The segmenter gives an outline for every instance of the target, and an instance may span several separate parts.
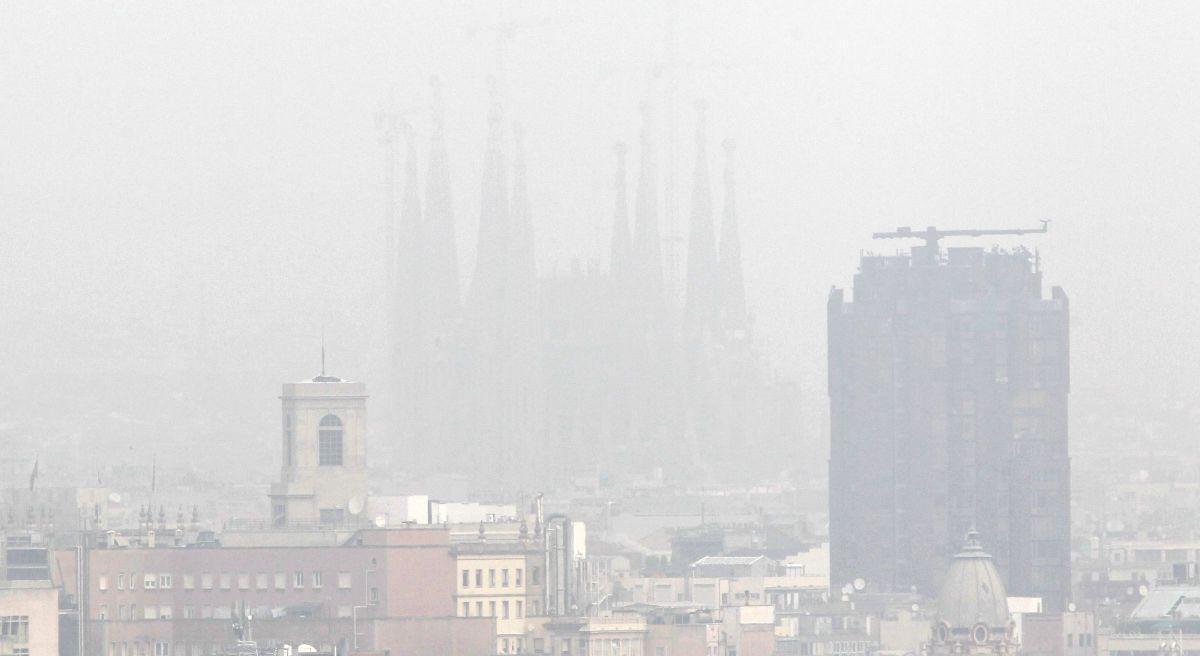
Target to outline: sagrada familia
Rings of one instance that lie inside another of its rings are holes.
[[[718,237],[708,159],[706,108],[699,104],[683,299],[676,303],[666,291],[656,135],[652,108],[643,104],[637,177],[630,225],[626,145],[617,143],[614,202],[607,270],[576,270],[540,278],[535,265],[534,236],[521,125],[506,125],[493,87],[482,173],[482,201],[474,271],[466,290],[461,290],[443,107],[435,81],[434,108],[423,194],[418,173],[418,147],[411,127],[404,130],[404,172],[393,163],[388,177],[391,208],[390,354],[392,431],[404,467],[414,474],[458,474],[482,489],[515,490],[581,476],[645,475],[655,471],[694,483],[751,481],[789,469],[799,455],[798,385],[769,374],[755,345],[753,318],[747,307],[734,182],[734,144],[724,141],[724,200]],[[390,132],[384,145],[399,151],[399,132]]]

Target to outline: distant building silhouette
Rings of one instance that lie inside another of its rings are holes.
[[[1044,299],[1038,257],[1026,249],[938,248],[939,232],[901,232],[882,236],[924,237],[928,243],[900,256],[863,255],[850,302],[841,289],[833,289],[828,302],[829,391],[831,406],[830,515],[832,585],[838,586],[861,578],[876,589],[916,590],[932,596],[937,590],[960,536],[975,526],[984,537],[1011,594],[1043,597],[1049,610],[1061,610],[1069,593],[1070,546],[1067,399],[1069,385],[1068,298],[1058,286]]]
[[[747,308],[733,186],[732,142],[726,142],[724,205],[718,241],[708,172],[707,129],[702,105],[697,126],[696,176],[687,275],[687,296],[678,308],[665,297],[655,135],[651,109],[643,107],[636,189],[629,199],[626,146],[618,144],[608,266],[580,265],[539,278],[535,265],[532,203],[527,190],[522,128],[512,125],[513,157],[506,156],[509,139],[498,89],[493,85],[482,171],[481,212],[474,270],[460,308],[455,270],[457,261],[440,100],[435,98],[434,131],[424,209],[417,195],[417,156],[409,133],[405,166],[393,165],[398,202],[390,328],[394,432],[402,467],[415,474],[465,474],[477,490],[526,490],[575,476],[621,471],[644,474],[657,465],[685,477],[702,470],[739,480],[788,468],[789,450],[799,443],[796,387],[766,374],[753,340],[753,323]]]

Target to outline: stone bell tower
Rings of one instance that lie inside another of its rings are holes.
[[[278,526],[334,526],[355,522],[365,506],[367,493],[365,451],[366,415],[365,383],[344,381],[323,372],[312,380],[284,384],[282,388],[282,468],[280,481],[271,486],[270,494],[273,525]]]

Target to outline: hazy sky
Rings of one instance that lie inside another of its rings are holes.
[[[613,139],[636,143],[639,102],[661,100],[647,69],[662,58],[667,2],[345,2],[65,3],[8,1],[0,4],[0,357],[9,402],[27,379],[71,388],[73,372],[178,366],[212,381],[233,372],[263,398],[247,401],[273,414],[278,381],[312,374],[321,326],[326,325],[337,371],[364,379],[377,373],[383,158],[373,115],[383,108],[425,106],[431,74],[444,79],[463,277],[470,275],[478,214],[487,75],[497,71],[495,24],[505,20],[516,26],[505,46],[509,115],[527,125],[530,179],[540,269],[605,260],[612,201]],[[825,298],[831,285],[848,286],[861,249],[892,251],[901,244],[872,242],[870,232],[897,226],[1022,227],[1052,218],[1051,233],[1026,242],[1040,248],[1048,282],[1065,286],[1071,300],[1075,392],[1195,394],[1200,340],[1200,269],[1195,260],[1200,202],[1200,2],[776,2],[774,3],[679,2],[679,74],[680,217],[686,221],[696,97],[709,100],[712,146],[727,136],[739,140],[739,199],[749,297],[768,356],[818,394],[824,389]],[[419,108],[412,120],[424,140],[429,116]]]

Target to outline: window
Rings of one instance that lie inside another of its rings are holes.
[[[353,611],[351,606],[339,606],[337,609],[337,618],[351,618],[353,615]]]
[[[331,509],[321,509],[319,520],[321,524],[327,525],[340,524],[344,519],[344,511],[340,508],[333,508]]]
[[[195,579],[194,575],[189,574],[185,574],[183,577],[183,586],[185,590],[190,590],[194,589],[195,585]]]
[[[502,619],[509,619],[509,611],[510,605],[508,600],[504,600],[502,603]]]
[[[227,590],[231,589],[232,585],[232,575],[226,572],[220,573],[220,588],[223,590]]]
[[[312,588],[321,588],[323,584],[322,581],[322,572],[318,571],[314,571],[312,574]]]
[[[201,587],[206,590],[211,590],[213,587],[213,578],[212,574],[208,573],[201,574]]]
[[[320,420],[318,445],[319,457],[318,462],[320,466],[341,466],[343,462],[343,433],[342,422],[336,415],[328,414]]]
[[[169,605],[159,606],[159,610],[158,619],[173,619],[173,607]]]
[[[11,616],[0,616],[0,642],[14,642],[19,644],[28,642],[29,624],[29,616],[23,615],[13,615]]]
[[[502,570],[502,587],[509,587],[509,570],[506,568]]]
[[[523,574],[523,569],[519,568],[515,570],[515,586],[520,587],[522,586]]]
[[[107,605],[101,604],[98,610],[98,619],[102,620],[106,620],[108,615],[107,610]]]
[[[489,587],[496,587],[496,569],[489,569]]]
[[[98,576],[97,586],[100,591],[106,591],[108,588],[108,576],[103,574]]]
[[[283,458],[285,467],[291,467],[293,460],[293,433],[290,413],[284,415],[284,453]]]
[[[293,574],[293,588],[304,588],[304,571],[295,571]]]
[[[143,587],[148,590],[156,589],[158,580],[156,575],[147,573],[143,575]]]
[[[515,602],[516,606],[516,618],[523,618],[523,600],[518,600]]]
[[[184,610],[183,617],[186,619],[193,619],[197,618],[196,612],[194,606],[186,605],[188,606],[184,606]]]
[[[489,617],[496,617],[496,601],[489,601]]]
[[[117,590],[125,590],[125,584],[126,578],[124,573],[119,573],[117,579]]]
[[[475,569],[475,587],[482,587],[483,583],[482,582],[482,569]]]
[[[164,642],[156,642],[154,646],[154,656],[169,656],[169,648],[168,643]]]
[[[370,587],[369,602],[371,605],[378,604],[379,600],[379,589],[376,587]]]
[[[260,590],[264,590],[268,588],[268,575],[265,573],[257,573],[255,583],[256,581],[256,589]]]
[[[118,605],[118,619],[123,620],[127,619],[126,608],[124,605]]]
[[[463,588],[470,588],[470,572],[467,568],[462,571],[462,582],[461,584]]]
[[[276,572],[274,578],[274,588],[277,590],[285,590],[287,582],[287,577],[286,573],[282,572]]]
[[[535,566],[532,571],[532,579],[531,581],[533,585],[539,585],[541,582],[541,578],[540,567]]]
[[[469,602],[462,602],[462,617],[466,617],[470,616],[470,606]]]
[[[136,589],[138,580],[136,574],[130,573],[128,578],[129,584],[129,589],[132,590]]]
[[[477,601],[475,606],[476,612],[476,616],[483,616],[483,601]]]
[[[173,578],[172,574],[168,573],[163,573],[159,575],[158,581],[159,589],[173,589]]]
[[[337,585],[339,589],[349,589],[351,586],[351,574],[348,572],[339,572],[338,575]]]
[[[146,605],[143,610],[143,619],[158,619],[158,607],[151,605]]]
[[[237,581],[239,590],[246,590],[250,589],[250,577],[249,573],[242,572],[238,574],[238,579]]]

